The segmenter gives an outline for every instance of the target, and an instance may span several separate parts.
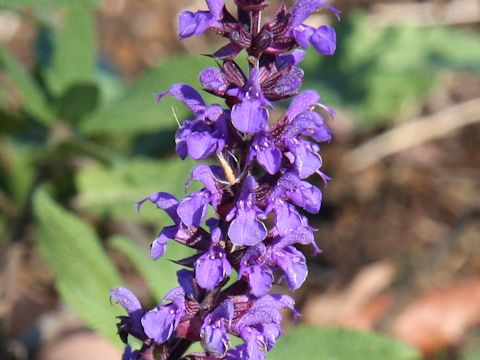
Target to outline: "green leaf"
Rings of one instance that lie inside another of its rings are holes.
[[[47,104],[43,94],[31,76],[23,69],[21,64],[4,49],[5,48],[0,47],[0,69],[5,71],[10,78],[15,88],[18,90],[21,97],[22,105],[26,112],[30,113],[38,121],[45,125],[53,124],[55,117],[52,111]]]
[[[37,146],[28,145],[6,140],[1,142],[2,152],[3,150],[2,156],[7,164],[4,166],[0,166],[4,182],[9,196],[15,204],[21,207],[26,200],[36,176],[34,163],[39,150]]]
[[[52,63],[46,72],[48,83],[52,92],[58,96],[64,94],[71,86],[75,86],[77,82],[93,82],[95,78],[96,42],[96,38],[95,25],[92,6],[88,2],[78,1],[72,1],[66,10],[67,12],[64,20],[61,25],[56,28],[53,39],[53,50]]]
[[[325,360],[348,360],[357,359],[380,360],[420,360],[420,356],[415,350],[384,335],[362,332],[351,330],[332,328],[320,328],[300,326],[289,332],[279,340],[272,352],[267,355],[267,359],[273,360],[294,359]]]
[[[192,251],[186,247],[173,241],[169,242],[167,252],[164,258],[153,261],[147,251],[148,245],[143,249],[129,239],[123,236],[114,236],[109,240],[109,244],[114,248],[126,255],[136,268],[142,277],[146,282],[156,302],[159,303],[165,294],[171,289],[178,286],[176,273],[179,269],[178,265],[167,259],[177,260],[192,255]]]
[[[176,157],[170,157],[160,161],[154,161],[142,158],[137,158],[127,162],[116,163],[112,166],[108,166],[94,163],[80,171],[76,178],[76,183],[80,193],[76,201],[77,207],[87,210],[91,213],[99,214],[99,212],[107,213],[120,218],[133,218],[140,221],[163,222],[170,221],[164,213],[152,206],[144,206],[140,215],[136,214],[134,203],[156,191],[164,191],[169,192],[180,198],[184,193],[184,183],[189,177],[194,162],[190,160],[181,161]]]
[[[149,71],[123,94],[120,98],[106,105],[83,122],[81,129],[87,135],[102,134],[110,135],[119,133],[134,134],[143,133],[154,130],[174,129],[177,125],[172,110],[172,106],[181,120],[188,112],[182,104],[166,96],[159,105],[155,105],[154,93],[168,89],[174,83],[187,83],[198,89],[198,73],[207,66],[216,66],[213,61],[204,57],[179,56],[171,58],[155,68]],[[210,94],[204,94],[205,101],[214,99]]]
[[[99,89],[97,85],[93,83],[77,83],[77,84],[70,86],[60,99],[58,113],[60,118],[69,122],[78,123],[88,114],[93,112],[98,105],[99,101]]]
[[[111,305],[109,301],[109,290],[113,287],[119,286],[122,281],[116,269],[102,248],[99,240],[93,229],[84,222],[55,203],[43,189],[37,192],[34,197],[34,212],[38,221],[37,242],[38,249],[42,257],[54,274],[56,286],[63,300],[86,324],[118,344],[116,333],[116,316],[122,313],[121,308]]]

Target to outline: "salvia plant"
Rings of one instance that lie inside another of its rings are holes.
[[[331,140],[332,133],[324,119],[334,115],[334,111],[320,102],[320,95],[312,90],[299,91],[302,84],[303,71],[299,67],[304,55],[302,48],[312,47],[323,55],[332,55],[336,47],[336,34],[328,24],[315,28],[304,23],[308,16],[324,8],[339,18],[339,10],[320,0],[298,0],[292,8],[282,6],[262,23],[262,11],[269,5],[267,0],[235,0],[237,17],[228,11],[223,0],[206,0],[208,11],[182,12],[179,17],[179,36],[183,39],[209,30],[227,39],[229,43],[211,55],[219,65],[205,69],[200,74],[199,79],[204,90],[225,100],[226,108],[218,104],[207,105],[197,91],[187,84],[175,84],[168,90],[155,94],[158,102],[167,94],[181,101],[193,113],[193,119],[184,121],[176,133],[176,151],[182,160],[189,157],[195,160],[216,159],[216,165],[201,164],[194,167],[187,185],[195,180],[204,186],[180,200],[165,192],[154,193],[136,204],[139,209],[145,202],[151,202],[170,216],[174,224],[163,228],[151,247],[151,256],[155,261],[166,253],[169,241],[173,240],[196,250],[196,255],[177,261],[183,268],[177,272],[179,286],[168,292],[158,306],[146,311],[132,292],[124,288],[111,289],[111,298],[125,308],[128,315],[120,318],[118,333],[126,345],[123,359],[264,359],[281,335],[281,309],[288,309],[297,317],[293,299],[287,294],[269,294],[274,283],[284,281],[293,292],[302,285],[308,273],[305,256],[294,245],[311,245],[315,253],[319,251],[314,239],[314,230],[301,210],[314,214],[319,212],[322,196],[321,190],[304,179],[317,175],[325,182],[330,179],[320,170],[322,164],[318,143]],[[294,97],[287,111],[276,120],[269,117],[273,102]],[[248,55],[248,71],[244,71],[235,60],[244,49]],[[189,346],[199,341],[204,351],[185,355]],[[129,336],[142,341],[141,349],[133,350],[129,343]],[[241,345],[232,346],[231,337],[242,339]],[[233,270],[238,274],[236,281],[228,282]],[[210,206],[216,215],[207,219]]]

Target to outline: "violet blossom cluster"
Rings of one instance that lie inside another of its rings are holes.
[[[332,133],[324,118],[334,116],[333,110],[320,102],[320,95],[312,90],[301,91],[303,72],[299,66],[304,56],[303,48],[312,47],[321,54],[333,55],[336,45],[336,34],[328,24],[315,28],[304,23],[308,16],[319,10],[326,9],[338,17],[340,11],[321,0],[298,0],[292,8],[282,6],[262,24],[261,13],[269,5],[267,0],[236,0],[237,17],[227,10],[223,0],[206,0],[208,11],[182,12],[179,17],[179,36],[183,39],[209,30],[227,39],[229,43],[211,55],[219,66],[204,69],[198,77],[204,90],[224,100],[226,107],[218,104],[208,105],[194,88],[186,84],[175,84],[169,89],[156,94],[157,101],[168,95],[182,102],[192,113],[191,119],[183,122],[175,135],[176,151],[181,159],[213,160],[214,164],[200,164],[194,167],[187,185],[194,180],[204,186],[180,200],[165,192],[155,193],[137,203],[138,208],[149,201],[167,213],[172,220],[172,224],[163,228],[151,246],[151,256],[155,261],[166,254],[169,241],[175,241],[196,250],[195,255],[176,262],[184,268],[177,272],[179,286],[168,292],[158,306],[145,311],[135,295],[125,288],[112,288],[111,297],[125,309],[128,315],[119,318],[118,333],[127,346],[122,359],[231,359],[262,360],[281,335],[281,309],[290,309],[296,317],[294,300],[286,294],[269,294],[273,284],[284,282],[292,292],[303,284],[308,273],[305,257],[295,245],[311,245],[316,254],[319,250],[314,241],[314,229],[309,224],[305,213],[319,213],[322,191],[305,180],[315,175],[325,182],[329,179],[320,169],[322,165],[318,143],[330,141]],[[271,119],[270,112],[274,107],[273,102],[294,97],[286,112],[277,119]],[[248,55],[248,71],[242,70],[235,58],[244,50]],[[190,345],[199,341],[204,351],[185,355]],[[142,341],[141,348],[133,351],[129,343],[129,336]],[[241,345],[231,346],[233,337],[241,339]],[[215,217],[208,218],[209,208],[214,210]],[[236,281],[227,285],[230,276],[236,276]]]

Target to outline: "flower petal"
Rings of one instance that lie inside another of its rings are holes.
[[[292,101],[288,109],[287,114],[288,118],[292,120],[298,115],[310,109],[319,102],[320,98],[319,93],[313,90],[305,90],[296,96]]]
[[[322,0],[298,0],[292,9],[291,21],[290,23],[292,28],[302,24],[308,17],[321,8],[326,8],[334,13],[338,19],[340,11],[334,7]]]
[[[293,33],[295,40],[298,44],[300,46],[304,48],[308,48],[310,45],[310,39],[313,34],[314,34],[315,30],[313,27],[306,25],[300,25],[296,27],[295,26]]]
[[[213,18],[218,19],[220,18],[224,5],[224,0],[206,0],[207,5]]]
[[[119,287],[118,288],[114,288],[110,290],[110,295],[113,300],[117,303],[121,305],[127,312],[130,315],[137,312],[142,310],[141,304],[135,295],[129,290],[125,288]]]
[[[223,95],[228,88],[228,84],[225,79],[220,69],[214,67],[210,67],[203,70],[200,74],[200,81],[204,89],[215,94]]]
[[[188,154],[192,159],[196,160],[200,160],[207,157],[213,153],[217,150],[218,140],[212,136],[209,132],[197,132],[192,134],[186,138],[187,150]]]
[[[166,94],[169,94],[175,98],[180,101],[196,115],[202,114],[206,110],[206,105],[203,99],[199,93],[192,87],[186,84],[179,83],[174,85],[168,90],[155,94],[158,103]]]
[[[178,207],[177,212],[183,223],[188,226],[198,228],[201,224],[205,218],[207,214],[209,201],[209,196],[204,190],[200,190],[189,195],[182,201]]]
[[[244,133],[255,133],[265,128],[268,120],[268,111],[264,108],[259,100],[250,98],[245,98],[240,104],[236,104],[233,108],[231,114],[231,118],[232,122],[236,129]]]
[[[319,27],[309,39],[314,48],[319,52],[325,55],[334,55],[336,48],[336,34],[334,29],[327,25]]]
[[[199,286],[207,290],[213,290],[225,277],[231,273],[231,267],[226,259],[226,255],[224,251],[219,249],[215,249],[205,253],[195,262],[195,277]]]
[[[144,314],[141,320],[142,325],[145,333],[149,338],[153,339],[156,343],[163,344],[170,338],[178,324],[177,317],[174,305],[166,305],[152,310]]]
[[[288,54],[281,54],[277,56],[276,62],[277,68],[281,69],[284,66],[288,65],[292,66],[296,66],[300,64],[304,59],[305,55],[305,51],[299,49],[295,49],[292,53]]]
[[[231,223],[228,231],[228,235],[234,244],[242,246],[252,246],[264,240],[267,234],[267,230],[263,222],[257,219],[257,215],[254,209],[244,209],[246,210],[239,209],[235,218]]]
[[[170,240],[175,239],[176,235],[178,231],[178,227],[175,225],[173,226],[168,226],[163,228],[157,237],[153,242],[150,249],[151,256],[153,260],[157,260],[165,254],[167,247],[167,242]]]
[[[308,271],[305,258],[303,254],[292,246],[290,246],[285,248],[280,251],[274,253],[273,258],[276,263],[283,271],[285,275],[286,281],[289,288],[293,291],[297,290],[304,282],[308,274]]]

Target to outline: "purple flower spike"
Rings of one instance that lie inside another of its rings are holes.
[[[323,192],[306,180],[316,174],[326,184],[330,179],[321,169],[320,143],[331,141],[332,131],[328,126],[335,113],[331,108],[320,102],[320,95],[312,90],[300,91],[305,73],[300,67],[306,52],[297,47],[312,48],[325,55],[333,55],[336,47],[336,33],[328,24],[315,28],[306,24],[306,18],[318,10],[327,9],[339,17],[339,11],[323,0],[300,0],[290,9],[282,4],[267,20],[252,24],[252,19],[263,18],[262,11],[269,6],[269,0],[234,0],[238,11],[232,12],[224,5],[224,0],[206,0],[208,10],[182,12],[179,17],[179,35],[183,39],[209,30],[226,39],[222,47],[209,55],[218,65],[201,70],[199,80],[204,91],[221,99],[222,106],[206,102],[198,91],[190,85],[180,83],[154,95],[159,103],[167,94],[183,103],[192,114],[181,122],[175,136],[176,152],[181,159],[208,160],[209,164],[199,164],[192,169],[190,178],[185,183],[186,191],[193,180],[202,185],[179,200],[168,193],[157,192],[136,203],[138,210],[148,201],[168,213],[173,223],[163,227],[151,246],[151,256],[155,261],[166,254],[169,241],[175,241],[196,251],[189,256],[173,262],[184,267],[176,273],[179,286],[169,291],[154,309],[144,311],[136,297],[124,288],[112,289],[111,298],[125,308],[127,315],[119,317],[118,332],[126,347],[122,360],[151,359],[155,357],[196,360],[263,360],[282,335],[282,309],[289,309],[297,316],[292,297],[280,294],[268,295],[274,284],[283,284],[294,292],[305,282],[308,272],[305,256],[296,245],[311,245],[315,254],[320,252],[314,237],[315,229],[309,225],[309,219],[301,210],[314,214],[319,213]],[[293,98],[287,111],[275,120],[268,117],[275,101]],[[199,341],[203,350],[189,354],[188,346]],[[236,56],[246,51],[248,66],[242,67]],[[133,350],[129,336],[137,338],[143,344]],[[243,342],[232,348],[231,336]],[[239,275],[232,284],[228,280],[233,272]]]

